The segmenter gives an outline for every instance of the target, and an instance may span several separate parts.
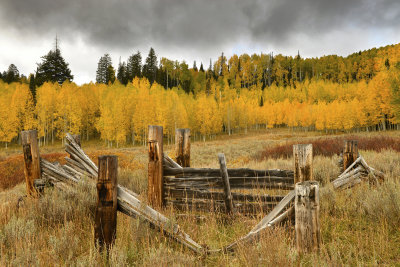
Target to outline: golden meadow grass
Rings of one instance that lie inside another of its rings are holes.
[[[294,226],[286,225],[265,231],[259,241],[251,245],[243,245],[236,253],[212,254],[206,257],[200,257],[166,238],[139,219],[133,219],[118,213],[117,239],[108,259],[94,248],[93,237],[94,210],[96,201],[95,190],[82,183],[78,187],[78,193],[66,193],[51,189],[46,189],[45,194],[38,200],[27,199],[17,208],[18,198],[25,194],[25,184],[21,183],[0,193],[0,265],[65,265],[98,266],[107,265],[118,266],[129,265],[148,266],[161,265],[190,266],[197,265],[220,266],[241,266],[334,265],[397,265],[400,261],[400,153],[393,150],[387,149],[380,152],[360,150],[360,152],[371,166],[386,173],[386,180],[380,186],[371,186],[365,183],[350,190],[335,192],[328,183],[341,172],[337,166],[338,156],[314,156],[314,178],[321,183],[321,210],[320,217],[322,240],[322,246],[319,254],[315,253],[304,256],[297,255],[294,246]],[[234,136],[230,138],[203,143],[199,142],[192,143],[192,167],[218,167],[217,153],[224,152],[226,156],[228,167],[272,168],[293,169],[292,158],[263,159],[257,156],[265,150],[287,142],[307,143],[310,138],[301,133],[281,132],[276,131],[268,134],[251,134],[247,136]],[[262,218],[263,214],[253,218],[239,215],[231,220],[226,220],[223,215],[211,213],[185,212],[168,209],[161,211],[175,221],[195,240],[201,244],[206,244],[211,248],[219,248],[235,240],[246,233]],[[145,199],[147,187],[147,148],[139,147],[108,150],[101,148],[97,151],[95,143],[88,146],[82,146],[94,160],[99,154],[118,154],[120,161],[119,182],[138,193]],[[41,149],[47,153],[61,153],[63,149],[59,146]],[[18,156],[5,155],[2,151],[2,162]],[[173,146],[166,146],[166,152],[171,154]],[[357,136],[370,136],[377,135],[364,133]]]

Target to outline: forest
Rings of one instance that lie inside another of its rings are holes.
[[[99,60],[95,83],[77,85],[72,81],[73,77],[68,68],[65,77],[48,75],[45,69],[30,75],[29,79],[19,77],[16,68],[3,73],[0,78],[0,140],[6,147],[9,143],[18,141],[20,131],[34,128],[38,129],[41,144],[48,144],[61,139],[68,132],[83,135],[86,140],[100,138],[110,146],[145,143],[148,125],[162,125],[167,138],[172,141],[176,128],[190,127],[194,138],[203,140],[210,139],[221,133],[246,132],[251,129],[282,127],[305,131],[314,130],[326,132],[347,131],[368,131],[398,129],[400,124],[400,44],[355,53],[345,57],[332,55],[318,58],[306,58],[267,54],[235,55],[227,59],[223,54],[205,71],[202,63],[198,69],[195,61],[191,69],[187,63],[161,58],[159,64],[152,48],[142,67],[140,52],[133,55],[125,62],[120,63],[116,75],[110,58],[107,54]],[[58,47],[46,56],[61,57]],[[62,60],[63,69],[69,65]],[[39,67],[45,67],[43,62]]]

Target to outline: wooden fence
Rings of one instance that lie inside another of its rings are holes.
[[[227,169],[225,155],[218,154],[220,169],[201,168],[190,168],[190,130],[179,130],[182,137],[177,139],[176,158],[183,166],[163,154],[163,135],[161,126],[149,126],[148,200],[152,206],[171,206],[181,209],[201,209],[211,211],[222,211],[228,213],[240,212],[251,214],[272,210],[244,236],[220,249],[212,250],[195,242],[172,221],[150,206],[142,202],[137,194],[117,184],[118,168],[118,159],[114,156],[100,156],[97,166],[80,147],[80,137],[67,134],[65,151],[71,156],[65,158],[67,162],[64,166],[56,162],[52,163],[40,157],[36,131],[22,131],[22,140],[25,165],[25,173],[28,196],[38,197],[45,187],[50,185],[60,190],[75,191],[74,185],[81,181],[97,187],[98,200],[96,210],[94,229],[95,242],[102,248],[111,246],[115,240],[117,211],[131,217],[139,217],[147,222],[153,227],[193,251],[200,254],[235,250],[239,245],[256,240],[264,229],[273,227],[291,218],[295,220],[296,238],[296,247],[299,254],[318,250],[320,245],[319,202],[319,184],[313,180],[312,159],[312,145],[294,145],[293,150],[294,170],[277,170]],[[384,174],[368,165],[362,156],[358,154],[356,141],[346,142],[341,164],[345,171],[332,182],[334,188],[339,190],[352,187],[366,179],[376,184],[384,178]],[[276,192],[285,192],[285,196],[272,194]],[[236,190],[241,190],[247,192],[232,192]],[[266,191],[271,194],[259,194]],[[86,176],[90,179],[81,179]],[[97,183],[93,180],[97,177]]]
[[[161,126],[149,126],[149,159],[148,180],[149,184],[148,199],[151,203],[163,206],[186,210],[198,210],[230,213],[234,211],[246,214],[258,214],[270,211],[280,202],[289,191],[294,189],[295,173],[301,178],[303,171],[271,169],[259,170],[244,168],[227,168],[224,154],[219,154],[220,169],[183,167],[169,157],[163,154],[163,161],[158,160],[157,157],[161,158],[163,130]],[[176,146],[175,156],[177,160],[184,158],[190,158],[190,136],[181,134],[191,132],[187,129],[178,129],[177,134],[179,142]],[[299,166],[299,159],[304,157],[308,160],[304,162],[307,170],[312,170],[312,149],[304,150],[308,146],[300,145],[294,145],[294,166]],[[183,147],[189,147],[189,151],[182,149],[182,143],[187,144]],[[186,161],[185,165],[190,165],[190,161]]]

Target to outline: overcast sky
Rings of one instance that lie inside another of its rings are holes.
[[[59,35],[62,54],[70,66],[75,82],[80,84],[94,80],[98,59],[105,53],[111,54],[115,68],[120,58],[124,61],[130,55],[140,49],[143,59],[147,56],[150,47],[154,48],[158,58],[165,57],[172,59],[185,60],[192,66],[194,60],[208,68],[210,57],[214,61],[223,51],[228,57],[233,54],[269,52],[296,55],[298,50],[303,57],[314,57],[330,54],[347,55],[353,52],[400,42],[400,0],[274,0],[270,1],[254,0],[78,0],[0,0],[0,70],[6,70],[9,64],[14,63],[23,74],[27,75],[35,70],[40,58],[53,48],[55,35]]]

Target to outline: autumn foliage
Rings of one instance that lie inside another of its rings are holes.
[[[0,142],[7,144],[18,139],[20,131],[35,128],[39,130],[40,144],[47,144],[62,139],[66,132],[81,134],[83,139],[100,138],[110,146],[119,146],[123,144],[146,144],[148,125],[160,125],[164,127],[164,134],[168,141],[173,141],[176,128],[191,128],[193,138],[205,140],[223,132],[229,134],[254,128],[290,127],[291,129],[314,130],[329,132],[360,130],[385,130],[389,128],[398,128],[400,121],[399,103],[400,99],[399,89],[400,65],[394,63],[399,54],[400,45],[382,49],[380,55],[366,65],[374,69],[374,75],[364,75],[359,72],[359,79],[343,81],[316,75],[311,78],[277,82],[265,87],[258,81],[261,76],[254,75],[249,78],[244,75],[249,67],[242,61],[240,69],[235,70],[243,75],[231,76],[235,69],[223,67],[220,76],[204,78],[204,72],[189,69],[195,87],[189,93],[180,86],[166,89],[155,81],[152,85],[146,78],[135,78],[125,86],[117,81],[113,84],[97,84],[91,83],[80,86],[67,81],[60,85],[56,83],[45,83],[36,89],[36,104],[27,84],[19,83],[6,84],[0,81]],[[389,58],[393,65],[386,64],[385,58]],[[282,79],[288,76],[282,72]]]

